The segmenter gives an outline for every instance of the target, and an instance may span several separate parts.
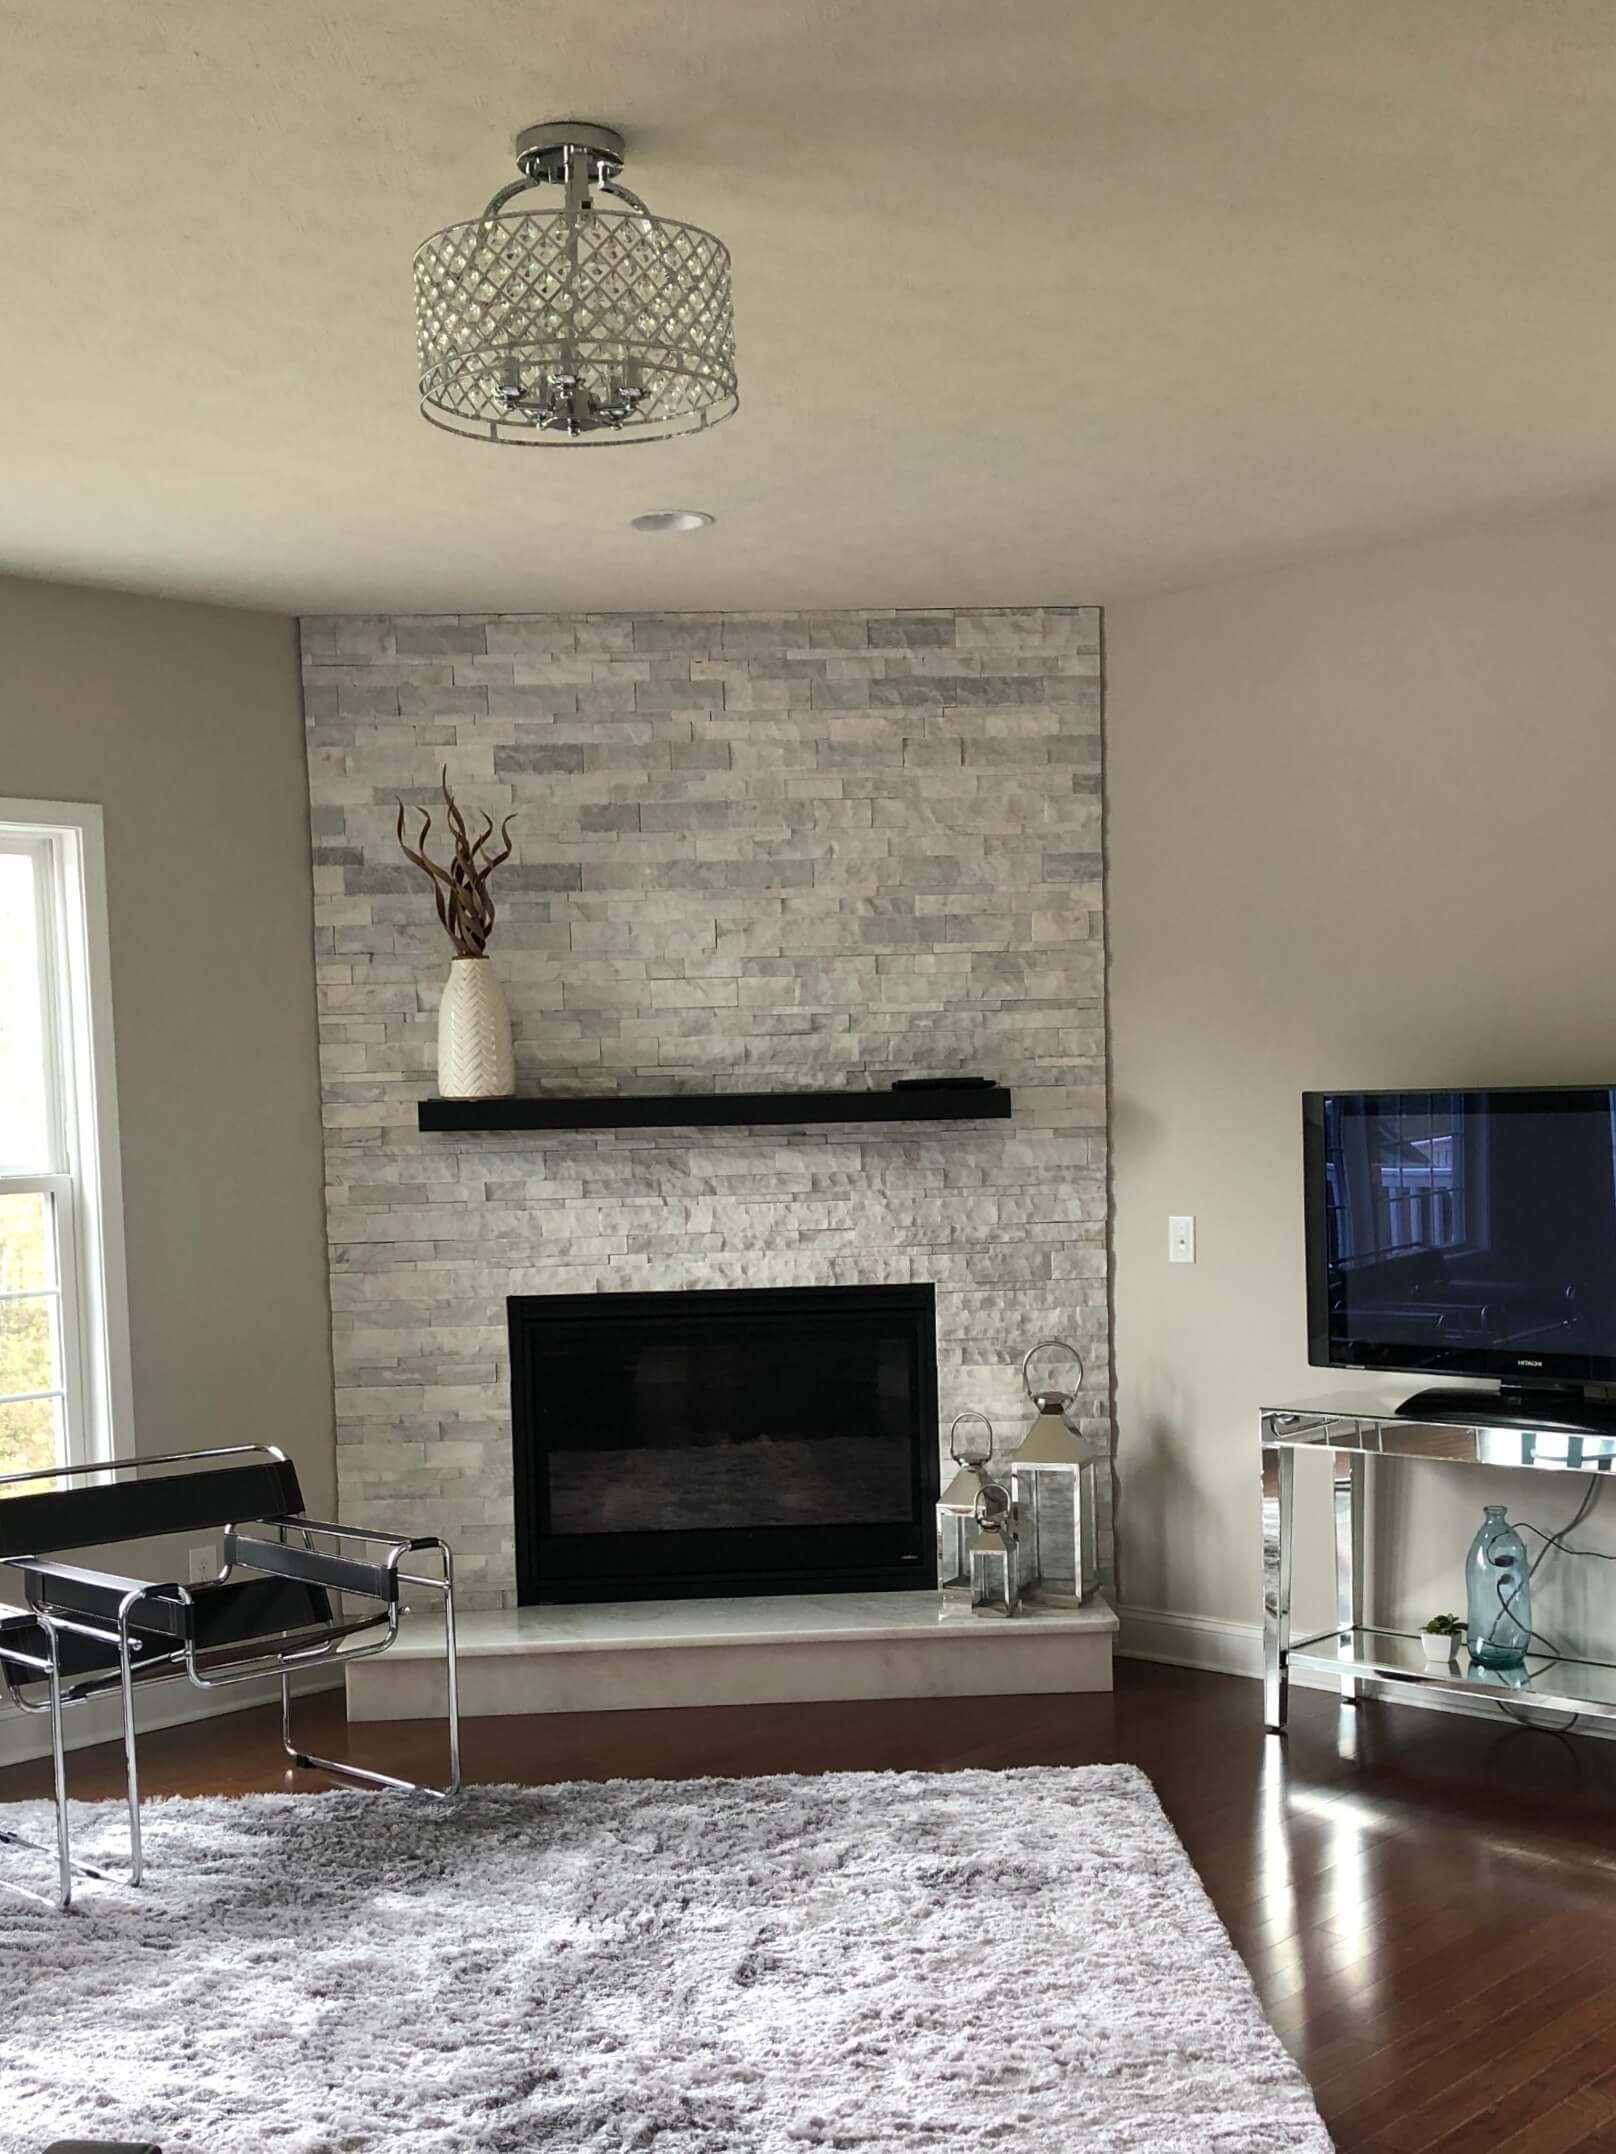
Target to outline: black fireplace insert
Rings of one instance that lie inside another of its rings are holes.
[[[929,1284],[512,1297],[508,1303],[511,1350],[518,1595],[522,1603],[919,1588],[934,1586],[938,1443],[934,1289]]]

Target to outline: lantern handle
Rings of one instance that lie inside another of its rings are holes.
[[[978,1409],[966,1409],[956,1416],[950,1425],[948,1435],[949,1456],[960,1464],[968,1463],[954,1444],[956,1433],[962,1422],[975,1420],[982,1422],[988,1432],[987,1458],[991,1458],[994,1437],[993,1426],[988,1416]]]
[[[1031,1364],[1036,1355],[1050,1348],[1059,1348],[1076,1361],[1078,1371],[1077,1382],[1070,1392],[1058,1394],[1062,1399],[1064,1407],[1069,1405],[1082,1385],[1086,1372],[1082,1354],[1069,1342],[1059,1338],[1050,1338],[1036,1343],[1027,1353],[1022,1364],[1023,1387],[1030,1402],[1037,1406],[1040,1396],[1032,1389]]]

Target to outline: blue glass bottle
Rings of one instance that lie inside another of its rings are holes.
[[[1504,1505],[1486,1505],[1481,1526],[1472,1542],[1466,1561],[1468,1614],[1467,1645],[1472,1658],[1486,1668],[1518,1667],[1525,1658],[1531,1639],[1530,1579],[1526,1548],[1519,1534],[1508,1523]]]

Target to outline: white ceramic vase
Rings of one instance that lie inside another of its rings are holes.
[[[452,960],[440,1007],[438,1041],[438,1077],[440,1097],[465,1099],[510,1097],[514,1090],[514,1066],[510,1018],[499,981],[487,957],[458,957]]]

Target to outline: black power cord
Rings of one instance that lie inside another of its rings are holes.
[[[1616,1554],[1569,1547],[1566,1538],[1586,1520],[1602,1497],[1606,1483],[1602,1480],[1591,1480],[1573,1517],[1552,1534],[1527,1521],[1516,1521],[1517,1530],[1528,1532],[1544,1544],[1528,1566],[1527,1583],[1534,1577],[1552,1548],[1571,1556],[1588,1556],[1597,1560],[1616,1561]],[[1535,1638],[1546,1650],[1529,1656],[1551,1667],[1568,1659],[1545,1634],[1520,1621],[1505,1593],[1506,1580],[1499,1578],[1498,1591],[1501,1608],[1526,1635],[1528,1647]],[[1518,1724],[1544,1732],[1566,1735],[1580,1725],[1581,1715],[1574,1712],[1567,1715],[1561,1725],[1551,1726],[1540,1717],[1532,1716],[1500,1699],[1498,1708]]]
[[[1604,1490],[1605,1482],[1593,1482],[1574,1518],[1555,1533],[1548,1533],[1527,1521],[1518,1522],[1520,1529],[1531,1533],[1545,1544],[1531,1564],[1530,1575],[1534,1574],[1552,1547],[1565,1554],[1605,1561],[1616,1561],[1616,1553],[1569,1547],[1565,1538],[1583,1522]]]

